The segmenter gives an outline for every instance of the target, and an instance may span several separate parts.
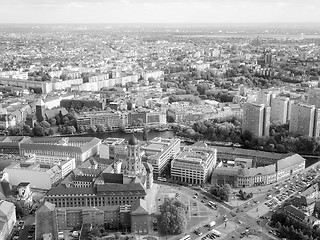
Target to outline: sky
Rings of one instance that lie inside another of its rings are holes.
[[[320,22],[320,15],[318,12],[320,8],[320,0],[0,0],[0,23],[234,23],[232,22],[243,23],[294,22]]]

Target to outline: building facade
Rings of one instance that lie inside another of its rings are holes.
[[[295,133],[311,137],[318,137],[319,135],[320,128],[319,109],[316,109],[314,105],[309,105],[300,103],[296,103],[292,105],[292,107],[289,127],[289,131]]]
[[[260,137],[265,136],[269,136],[270,120],[270,107],[264,107],[266,106],[262,104],[250,103],[245,103],[243,111],[243,115],[242,132],[247,131],[251,132],[254,136]]]
[[[208,178],[210,177],[213,170],[216,164],[217,156],[217,149],[210,147],[205,147],[187,146],[181,153],[172,160],[171,165],[171,178],[175,181],[191,184],[201,185],[207,182]]]
[[[157,179],[169,163],[169,161],[173,159],[180,151],[180,139],[167,139],[159,137],[157,137],[149,141],[148,141],[146,145],[142,146],[141,147],[141,151],[145,152],[144,153],[144,158],[145,158],[147,162],[151,164],[153,168],[153,175],[155,179]]]
[[[289,119],[289,113],[291,102],[289,98],[277,97],[271,99],[271,110],[270,119],[271,123],[278,124],[286,124]]]

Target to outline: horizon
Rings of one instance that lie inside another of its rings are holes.
[[[1,17],[0,23],[7,24],[94,24],[157,23],[165,24],[172,23],[192,23],[196,24],[207,23],[213,24],[226,23],[297,23],[311,23],[313,22],[320,23],[320,17],[317,11],[320,7],[320,2],[316,0],[305,0],[302,2],[299,0],[225,0],[222,2],[219,0],[124,0],[16,0],[0,0],[2,6],[0,10]]]

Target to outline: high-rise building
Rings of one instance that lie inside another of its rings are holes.
[[[320,125],[319,120],[319,113],[320,109],[316,109],[315,105],[310,105],[299,103],[292,105],[291,118],[290,120],[289,131],[295,133],[311,137],[318,137],[319,135],[319,129]]]
[[[266,53],[264,57],[265,59],[265,64],[272,64],[272,54],[270,53]]]
[[[308,56],[308,51],[304,50],[301,50],[299,53],[300,60],[304,61],[307,60]]]
[[[320,88],[310,88],[308,92],[308,104],[313,105],[315,105],[316,108],[320,108]]]
[[[273,96],[271,91],[266,91],[262,90],[258,92],[257,97],[256,103],[261,104],[263,104],[268,107],[271,106],[271,100]]]
[[[276,97],[271,99],[271,115],[270,119],[271,123],[280,124],[284,124],[288,121],[289,117],[290,103],[291,105],[290,99],[285,97]]]
[[[265,104],[250,103],[246,103],[244,106],[243,115],[242,132],[247,131],[251,132],[254,136],[260,137],[269,135],[270,123],[270,107],[263,105]]]

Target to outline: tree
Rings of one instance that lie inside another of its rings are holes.
[[[94,126],[90,126],[88,130],[89,133],[96,133],[97,131],[97,130],[96,126],[92,125]]]
[[[39,125],[36,125],[33,129],[33,131],[32,129],[34,135],[37,136],[45,136],[45,131],[43,127]]]
[[[29,125],[24,125],[23,127],[23,131],[28,134],[30,134],[31,133],[31,129]]]
[[[55,132],[54,131],[52,128],[49,128],[48,133],[48,135],[54,135]]]
[[[163,233],[176,234],[180,234],[185,231],[187,224],[187,209],[186,205],[182,202],[176,199],[172,199],[166,198],[163,203],[160,207],[161,216],[160,217],[160,224],[161,228],[160,228]]]
[[[97,132],[105,132],[106,131],[106,127],[102,124],[98,124],[97,126],[96,124]]]
[[[51,126],[55,126],[57,123],[57,122],[56,118],[51,118],[48,120]]]
[[[67,126],[65,129],[66,134],[75,134],[76,132],[76,130],[74,126]]]
[[[40,124],[40,126],[44,128],[45,129],[50,128],[50,123],[46,121],[42,121]]]

